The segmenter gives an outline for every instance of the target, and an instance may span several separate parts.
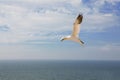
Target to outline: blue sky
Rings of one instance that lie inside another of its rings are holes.
[[[120,0],[0,0],[0,59],[32,59],[39,60],[37,59],[68,60],[120,60],[120,36],[119,38],[120,30]],[[67,35],[71,34],[73,23],[75,19],[79,13],[83,13],[83,21],[81,25],[80,35],[79,35],[81,39],[85,42],[85,46],[83,47],[76,43],[69,41],[60,42],[60,38]]]

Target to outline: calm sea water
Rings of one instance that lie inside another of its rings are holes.
[[[120,61],[0,61],[0,80],[120,80]]]

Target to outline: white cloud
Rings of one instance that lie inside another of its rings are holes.
[[[43,13],[37,13],[28,9],[28,8],[16,5],[10,5],[4,4],[6,5],[0,5],[0,9],[1,9],[0,13],[4,14],[4,16],[0,17],[1,21],[0,20],[0,25],[9,25],[11,31],[6,33],[4,33],[1,35],[0,36],[3,38],[0,41],[2,43],[17,43],[25,41],[31,39],[29,40],[34,39],[42,40],[50,37],[44,36],[42,36],[49,33],[50,32],[58,31],[62,29],[66,29],[64,28],[64,24],[65,24],[67,25],[70,21],[68,17],[70,17],[69,15],[65,14],[61,14],[60,15],[59,10],[65,11],[63,12],[67,11],[63,8],[59,8],[58,11],[54,12],[54,11],[48,9]],[[36,34],[34,33],[38,33],[42,35],[36,36],[31,36],[32,34]],[[61,23],[65,23],[63,24]]]
[[[96,31],[98,32],[103,31],[107,28],[117,25],[119,25],[118,21],[119,21],[117,16],[115,16],[112,14],[102,14],[97,11],[98,7],[93,10],[88,7],[83,5],[82,0],[69,0],[71,1],[63,0],[60,1],[56,0],[16,0],[12,0],[12,2],[8,1],[10,0],[6,0],[1,3],[0,6],[0,25],[8,25],[10,28],[10,32],[2,33],[0,36],[3,39],[0,39],[0,42],[3,43],[16,43],[23,42],[25,41],[34,39],[38,40],[49,39],[54,39],[50,37],[52,36],[45,36],[51,32],[55,32],[57,33],[53,36],[55,37],[57,36],[58,38],[57,32],[66,31],[71,31],[72,29],[73,23],[75,19],[76,15],[79,11],[83,12],[84,20],[83,18],[82,29],[80,30],[89,31]],[[67,4],[72,5],[66,8]],[[22,6],[20,5],[24,3],[26,5]],[[35,4],[37,4],[42,4],[39,6]],[[33,5],[36,7],[31,7],[31,5]],[[41,5],[43,4],[49,4],[47,5]],[[36,36],[34,34],[40,34]],[[115,23],[113,24],[108,24],[110,23]],[[102,1],[101,4],[104,4]],[[80,8],[78,7],[80,4]],[[92,13],[92,14],[89,13],[93,12]],[[19,3],[16,2],[21,2]],[[60,3],[65,3],[63,4]],[[4,3],[5,2],[7,3]],[[56,5],[53,5],[54,4]]]
[[[73,6],[77,7],[81,5],[82,4],[82,0],[69,0],[69,1]]]
[[[48,5],[46,6],[50,5],[53,5],[57,4],[64,3],[68,2],[75,5],[74,3],[79,2],[79,0],[75,0],[75,2],[74,2],[71,0],[67,1],[69,0],[4,0],[6,1],[2,0],[0,2],[10,4],[14,4],[12,3],[16,4],[20,4],[24,5],[25,4],[30,6],[33,5],[31,6],[38,5],[36,6],[41,5],[46,5],[44,6]]]
[[[105,31],[105,30],[114,26],[115,27],[120,25],[119,21],[118,23],[119,19],[117,16],[113,16],[112,14],[94,14],[92,15],[85,15],[83,22],[82,26],[83,25],[82,29],[83,28],[85,31],[89,31],[92,32],[90,31],[97,32]],[[111,24],[112,23],[114,24]]]

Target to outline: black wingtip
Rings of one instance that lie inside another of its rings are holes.
[[[78,22],[79,20],[78,24],[80,24],[82,22],[83,16],[82,14],[79,14],[77,18]]]

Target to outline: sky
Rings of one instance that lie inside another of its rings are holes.
[[[49,60],[120,60],[120,6],[120,0],[0,0],[0,60],[12,60],[16,59],[25,60],[44,60],[42,59]],[[77,43],[70,41],[68,41],[60,42],[61,37],[68,35],[70,35],[73,27],[73,24],[75,20],[79,13],[83,13],[83,22],[81,23],[81,27],[79,36],[81,40],[85,43],[84,47]]]

